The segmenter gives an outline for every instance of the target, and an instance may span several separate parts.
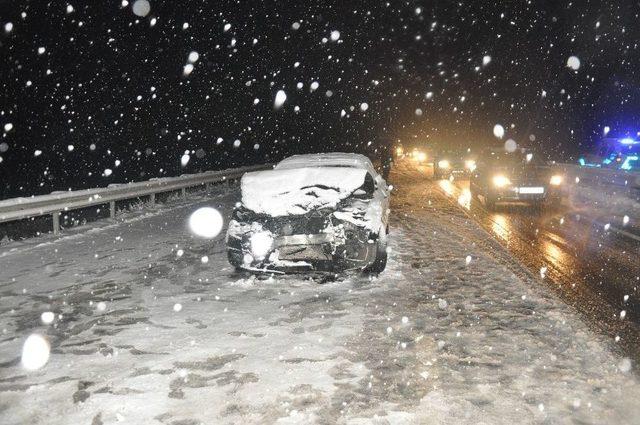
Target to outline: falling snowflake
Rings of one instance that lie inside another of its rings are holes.
[[[504,127],[500,124],[496,124],[493,128],[493,133],[496,138],[502,139],[504,136],[505,132]]]
[[[618,369],[622,372],[624,373],[628,373],[631,369],[632,367],[632,363],[631,359],[627,358],[623,358],[619,363],[618,365]]]
[[[181,166],[184,167],[189,163],[190,159],[190,155],[186,153],[182,155],[181,160]]]
[[[578,71],[581,65],[580,59],[576,56],[570,56],[567,60],[566,66],[575,71]]]
[[[190,63],[194,63],[198,61],[199,59],[199,53],[195,51],[191,51],[188,56],[188,62]]]
[[[512,139],[509,139],[505,141],[504,148],[507,152],[512,153],[516,151],[518,146],[516,142]]]
[[[137,0],[133,3],[132,8],[132,10],[135,15],[140,17],[144,17],[147,16],[150,11],[151,6],[148,0]]]
[[[21,360],[22,366],[28,370],[36,370],[41,368],[48,362],[50,355],[50,345],[46,337],[38,334],[31,334],[26,340],[23,346]]]
[[[43,312],[41,315],[41,320],[43,324],[50,324],[54,321],[55,317],[54,313],[50,311],[46,311],[48,312]]]
[[[203,207],[192,213],[188,221],[189,227],[192,233],[201,237],[211,239],[216,237],[221,232],[223,225],[223,218],[219,211],[210,207]]]
[[[274,101],[274,108],[276,109],[280,109],[284,104],[287,99],[287,95],[286,94],[283,90],[279,90],[276,94]]]
[[[546,275],[547,269],[548,268],[544,266],[542,267],[541,267],[539,271],[541,278],[543,278],[544,279]]]

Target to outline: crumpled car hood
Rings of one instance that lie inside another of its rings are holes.
[[[263,171],[248,173],[243,176],[241,185],[242,189],[242,200],[244,207],[258,214],[266,214],[272,216],[301,215],[315,209],[328,208],[335,208],[342,201],[363,185],[367,171],[363,169],[344,167],[311,167],[305,168]]]

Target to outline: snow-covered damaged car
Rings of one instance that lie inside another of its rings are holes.
[[[242,200],[235,208],[227,232],[227,250],[229,262],[239,270],[270,272],[340,272],[350,270],[358,270],[375,273],[381,272],[386,267],[387,255],[386,246],[389,209],[389,190],[385,181],[375,170],[368,158],[360,154],[331,153],[293,156],[282,161],[272,170],[247,173],[241,178]]]

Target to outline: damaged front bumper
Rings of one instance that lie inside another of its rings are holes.
[[[311,271],[334,272],[364,269],[374,261],[376,256],[376,242],[368,229],[329,215],[319,222],[317,217],[273,217],[248,221],[231,220],[227,236],[227,252],[230,263],[239,269],[266,272],[307,272]]]

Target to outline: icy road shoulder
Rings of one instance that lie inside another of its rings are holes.
[[[0,306],[3,334],[0,344],[0,423],[134,423],[138,424],[257,423],[534,423],[539,422],[638,423],[640,386],[633,372],[567,307],[552,296],[545,296],[538,285],[481,230],[415,176],[404,173],[393,175],[391,255],[387,270],[375,281],[357,277],[323,285],[291,277],[260,281],[235,275],[227,263],[221,236],[212,242],[190,237],[184,224],[190,212],[202,204],[219,208],[227,218],[239,194],[224,195],[190,207],[171,208],[143,220],[129,221],[57,243],[0,258]],[[26,371],[19,363],[24,340],[32,333],[44,334],[52,344],[49,362],[37,371]],[[52,325],[42,325],[41,314],[50,311],[55,314]]]

